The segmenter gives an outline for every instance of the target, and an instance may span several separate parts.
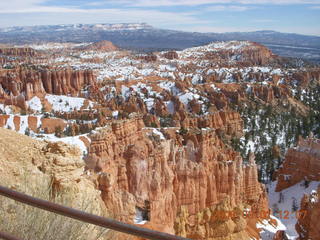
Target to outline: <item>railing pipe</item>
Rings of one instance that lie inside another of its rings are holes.
[[[152,240],[192,240],[185,238],[181,237],[140,227],[120,222],[115,220],[102,217],[87,213],[82,211],[67,207],[51,202],[33,197],[10,189],[2,186],[0,186],[0,195],[10,198],[22,203],[51,212],[71,218],[75,219],[92,224],[124,233]]]
[[[0,232],[0,239],[9,240],[22,240],[16,237],[3,232]]]

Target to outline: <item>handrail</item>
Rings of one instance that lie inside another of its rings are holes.
[[[3,232],[0,232],[0,239],[9,240],[22,240],[16,237]]]
[[[22,203],[38,208],[81,221],[117,231],[128,234],[152,240],[192,240],[185,238],[181,237],[140,227],[120,222],[115,220],[102,217],[87,213],[82,211],[67,207],[51,202],[33,197],[10,189],[2,186],[0,186],[0,195],[10,198]]]

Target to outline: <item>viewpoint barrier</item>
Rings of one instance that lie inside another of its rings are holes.
[[[102,217],[64,206],[48,201],[36,198],[10,189],[2,186],[0,186],[0,195],[7,197],[19,202],[38,208],[61,215],[88,223],[124,233],[136,236],[147,239],[154,240],[192,240],[189,239],[173,235],[144,228],[138,227],[133,225],[120,222],[115,220]],[[5,233],[0,232],[0,238],[7,240],[22,240],[20,239]]]

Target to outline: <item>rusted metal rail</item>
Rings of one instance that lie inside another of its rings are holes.
[[[8,188],[0,186],[0,195],[10,198],[22,203],[38,208],[48,211],[84,222],[92,224],[124,233],[152,240],[192,240],[189,239],[173,235],[144,228],[139,227],[132,225],[124,223],[111,219],[105,218],[64,206],[44,200],[32,197],[28,195],[14,191]],[[13,240],[19,240],[15,238],[7,238],[11,236],[7,235],[6,239],[4,235],[3,236],[4,239]]]
[[[16,237],[3,232],[0,232],[0,239],[9,240],[22,240]]]

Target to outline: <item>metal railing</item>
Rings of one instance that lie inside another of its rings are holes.
[[[115,220],[102,217],[87,213],[82,211],[67,207],[51,202],[33,197],[10,189],[2,186],[0,186],[0,195],[4,196],[25,204],[38,208],[61,215],[95,225],[114,230],[120,232],[152,240],[192,240],[185,238],[181,237],[140,227],[120,222]],[[7,240],[22,240],[15,237],[9,235],[5,233],[0,233],[0,238]]]
[[[22,240],[14,236],[12,236],[6,233],[0,231],[0,239],[9,240]]]

